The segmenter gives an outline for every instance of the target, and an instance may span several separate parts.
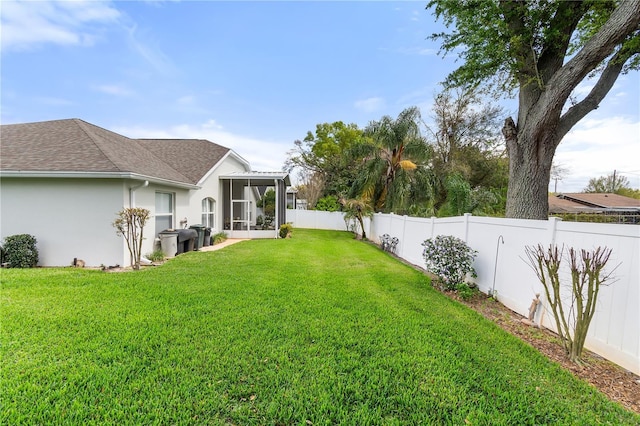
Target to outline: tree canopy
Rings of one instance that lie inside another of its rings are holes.
[[[504,156],[504,146],[500,137],[501,120],[504,115],[501,107],[484,102],[477,90],[466,89],[464,90],[445,90],[435,96],[431,117],[431,125],[425,124],[428,139],[433,148],[433,157],[431,161],[432,174],[433,206],[435,211],[439,211],[443,214],[458,214],[458,212],[493,213],[503,210],[502,206],[506,192],[507,183],[506,162]]]
[[[588,183],[588,185],[584,188],[583,192],[590,193],[614,193],[624,195],[625,190],[629,190],[633,189],[629,185],[629,179],[614,172],[615,173],[605,176],[601,176],[597,178],[591,178]]]
[[[287,168],[298,167],[304,171],[305,181],[297,187],[299,197],[307,200],[309,208],[331,211],[339,209],[345,211],[348,206],[339,200],[356,200],[360,203],[369,203],[372,210],[417,216],[456,215],[468,212],[487,215],[503,215],[507,181],[507,168],[503,145],[499,136],[502,109],[486,103],[476,90],[459,91],[446,91],[435,95],[433,109],[428,121],[423,120],[420,110],[415,106],[404,109],[395,118],[387,115],[372,121],[362,130],[353,125],[346,126],[341,122],[318,124],[315,133],[309,131],[304,141],[296,141],[294,149],[289,152]]]
[[[564,1],[432,0],[427,4],[451,31],[434,34],[431,38],[442,41],[442,54],[456,53],[464,62],[445,79],[447,87],[480,86],[495,95],[511,95],[517,89],[519,106],[516,120],[508,116],[502,129],[509,157],[509,182],[506,209],[507,217],[543,219],[549,215],[547,193],[553,156],[558,145],[571,128],[598,106],[609,92],[620,74],[639,67],[640,61],[640,1]],[[595,83],[587,95],[578,101],[570,99],[573,91],[588,78],[595,78]]]
[[[351,166],[350,149],[363,138],[363,131],[354,124],[346,124],[340,120],[332,123],[317,123],[315,132],[308,131],[306,137],[301,141],[297,139],[294,143],[294,148],[288,152],[288,157],[285,163],[285,169],[290,172],[297,168],[303,183],[303,191],[309,203],[314,206],[317,200],[324,195],[332,195],[341,196],[348,193],[355,179],[355,170]]]
[[[420,130],[420,110],[416,107],[411,107],[402,111],[395,119],[389,116],[384,116],[379,120],[371,122],[364,131],[366,138],[359,144],[355,146],[353,151],[355,156],[363,159],[361,170],[352,190],[370,200],[377,211],[392,211],[398,208],[403,208],[413,180],[414,171],[420,167],[424,167],[430,156],[430,150]]]

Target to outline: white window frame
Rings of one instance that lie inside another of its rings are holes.
[[[216,203],[215,199],[210,197],[202,198],[201,207],[202,212],[201,216],[201,220],[202,220],[201,224],[212,229],[216,228],[215,227],[215,213]]]
[[[170,192],[156,191],[155,196],[155,210],[155,218],[156,234],[165,230],[166,229],[159,229],[158,222],[159,218],[165,219],[162,223],[166,223],[166,218],[168,217],[170,221],[169,229],[175,229],[175,193]],[[158,211],[158,196],[167,194],[170,198],[169,207],[170,212],[162,212]]]

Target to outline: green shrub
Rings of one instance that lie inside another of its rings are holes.
[[[335,211],[339,211],[341,206],[340,205],[337,197],[330,195],[322,198],[318,200],[315,206],[315,210],[324,211],[334,212]]]
[[[465,242],[458,238],[451,236],[445,236],[441,235],[433,239],[429,239],[423,242],[423,256],[425,260],[427,270],[437,276],[440,279],[432,281],[439,284],[443,290],[456,290],[458,285],[464,282],[467,273],[470,273],[474,278],[476,275],[473,264],[477,251],[471,249]]]
[[[227,240],[227,234],[224,232],[219,232],[211,236],[213,245],[221,243]]]
[[[155,262],[161,262],[163,261],[165,257],[164,252],[160,249],[156,249],[158,250],[155,250],[151,253],[146,256],[150,261]]]
[[[292,225],[289,223],[285,223],[280,226],[279,230],[279,234],[280,238],[287,238],[291,233],[293,229]]]
[[[4,257],[6,262],[8,262],[10,267],[17,268],[28,268],[35,267],[39,259],[39,254],[36,245],[37,240],[34,236],[27,234],[19,234],[6,237],[4,247],[5,254]]]
[[[457,285],[456,290],[461,299],[466,301],[471,299],[478,294],[479,294],[479,290],[475,287],[471,287],[466,283],[461,283]]]

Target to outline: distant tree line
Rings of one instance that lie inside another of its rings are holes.
[[[310,208],[331,211],[344,209],[349,205],[368,205],[372,211],[423,216],[441,216],[458,215],[468,212],[484,215],[504,215],[508,176],[508,162],[500,134],[503,113],[500,107],[483,103],[478,93],[473,90],[447,90],[435,96],[429,120],[424,120],[418,107],[411,107],[404,110],[395,118],[388,116],[372,121],[363,130],[354,124],[346,124],[341,121],[317,124],[315,132],[309,131],[304,139],[295,141],[293,150],[289,151],[285,167],[289,171],[297,170],[302,183],[297,188],[299,198],[306,199]]]

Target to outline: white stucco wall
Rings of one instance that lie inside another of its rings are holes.
[[[189,191],[189,196],[188,205],[185,209],[183,215],[178,217],[187,217],[189,225],[198,224],[202,223],[202,211],[201,209],[202,199],[209,197],[215,200],[215,226],[211,233],[219,232],[223,230],[223,202],[224,204],[223,195],[222,184],[219,179],[219,176],[236,172],[244,172],[249,171],[245,164],[239,161],[234,156],[229,156],[221,163],[207,176],[199,183],[201,189],[194,191]]]
[[[202,199],[209,197],[215,200],[215,222],[214,233],[223,230],[223,206],[222,187],[218,176],[225,174],[248,171],[247,165],[231,155],[213,169],[198,185],[202,189],[192,190],[152,183],[141,187],[143,181],[118,179],[0,178],[0,237],[25,233],[36,236],[40,259],[39,266],[70,266],[74,257],[84,260],[87,266],[116,265],[129,266],[130,256],[123,238],[117,235],[112,225],[118,211],[130,206],[145,208],[151,211],[152,216],[144,230],[142,255],[150,254],[157,246],[156,235],[164,229],[156,229],[155,220],[156,192],[172,193],[174,197],[174,228],[181,228],[180,219],[187,218],[187,226],[202,223]],[[137,187],[132,198],[131,187]]]
[[[39,252],[40,266],[70,266],[74,257],[84,260],[88,266],[123,264],[123,239],[117,236],[112,224],[118,211],[123,207],[125,190],[123,182],[119,180],[103,179],[71,179],[1,178],[0,183],[0,235],[4,240],[6,236],[25,233],[35,236]]]
[[[135,189],[134,204],[131,206],[148,209],[151,213],[151,217],[144,229],[143,234],[144,237],[142,249],[142,254],[145,255],[154,251],[154,249],[158,248],[156,238],[158,233],[165,229],[156,229],[155,220],[155,205],[157,192],[170,193],[174,195],[174,219],[173,228],[180,228],[179,222],[183,217],[189,201],[189,190],[168,186],[150,183],[148,186]]]
[[[152,217],[144,231],[145,238],[142,253],[146,254],[152,252],[158,245],[156,238],[157,234],[165,229],[155,229],[155,198],[157,192],[173,193],[174,197],[174,220],[173,227],[177,229],[181,227],[180,220],[187,218],[187,227],[202,223],[202,199],[207,198],[215,199],[215,225],[211,233],[220,232],[223,228],[223,206],[222,187],[218,176],[239,171],[243,172],[247,170],[243,163],[233,157],[229,156],[198,184],[202,188],[195,190],[190,190],[152,183],[135,191],[134,206],[149,209],[152,213]]]

